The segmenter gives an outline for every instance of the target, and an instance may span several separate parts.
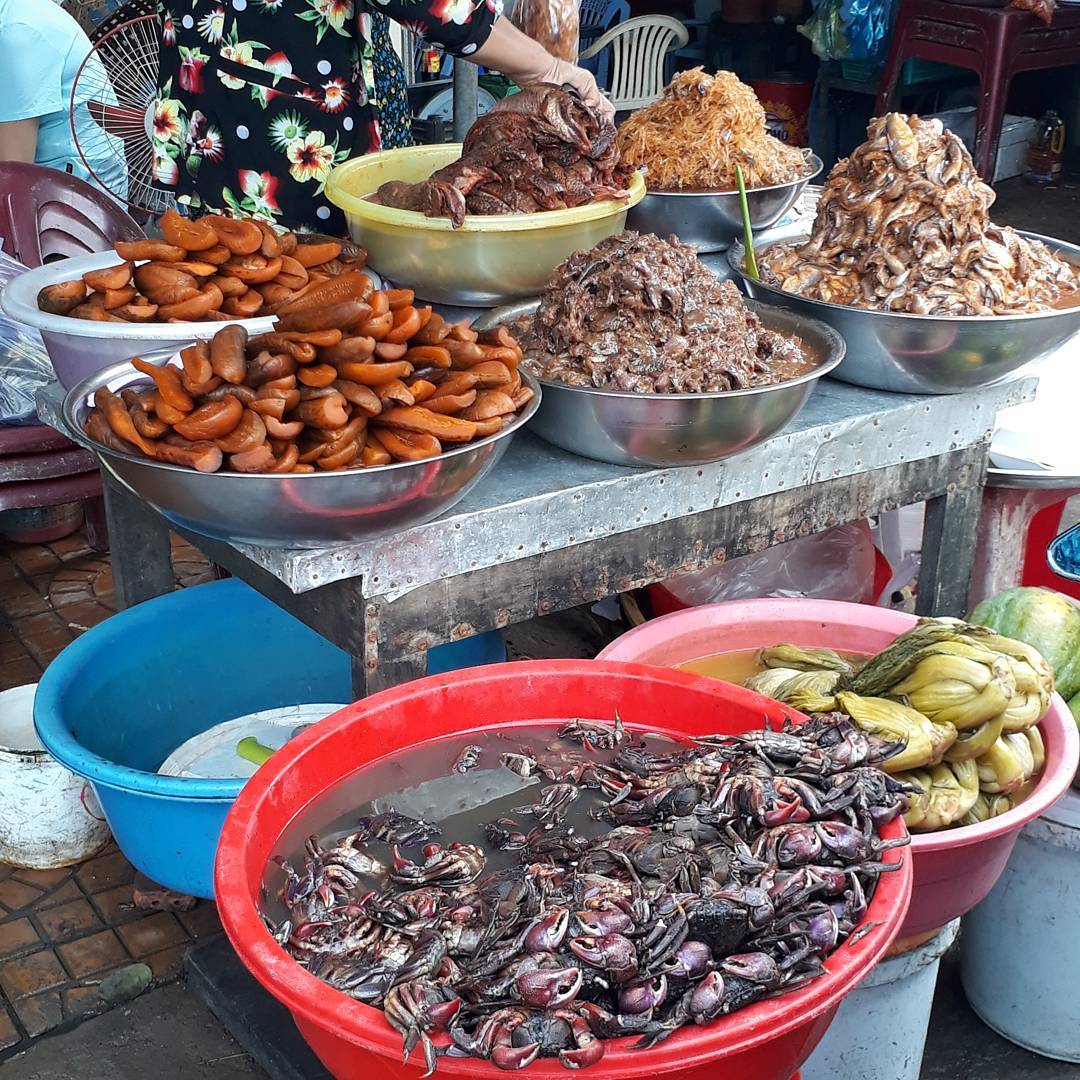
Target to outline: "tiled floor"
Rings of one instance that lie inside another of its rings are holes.
[[[193,941],[221,931],[213,903],[201,902],[189,912],[140,911],[132,902],[133,869],[112,844],[101,853],[80,866],[50,871],[23,870],[0,864],[0,1058],[15,1053],[38,1036],[105,1010],[109,1006],[100,991],[101,980],[108,974],[138,962],[148,965],[155,983],[167,983],[180,975],[184,950]]]
[[[17,545],[0,543],[0,689],[37,681],[43,669],[74,638],[115,612],[112,575],[107,555],[101,557],[91,550],[81,532],[48,545]],[[211,575],[206,558],[179,538],[174,538],[173,561],[178,584],[185,586],[209,579]]]
[[[149,965],[155,983],[169,982],[179,976],[184,950],[191,941],[220,930],[214,905],[203,902],[187,913],[141,911],[132,904],[133,869],[113,845],[78,867],[47,871],[20,870],[0,863],[0,1059],[18,1052],[32,1039],[107,1009],[98,985],[104,976],[139,961]],[[115,611],[109,560],[92,553],[81,532],[50,545],[0,545],[0,689],[38,681],[45,666],[71,641]],[[172,556],[179,586],[210,579],[211,574],[204,556],[177,539]]]

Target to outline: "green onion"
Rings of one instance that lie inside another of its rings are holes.
[[[760,280],[753,244],[753,237],[744,179],[742,170],[740,165],[736,165],[736,173],[744,231],[745,264],[748,275],[755,280]]]

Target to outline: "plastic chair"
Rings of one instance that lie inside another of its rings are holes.
[[[4,239],[3,250],[31,269],[61,257],[69,257],[107,250],[118,240],[137,240],[145,237],[143,230],[116,202],[79,178],[42,166],[18,162],[0,162],[0,234]]]
[[[116,203],[81,179],[41,166],[16,162],[0,162],[0,231],[4,252],[32,269],[52,259],[108,250],[118,240],[143,239],[144,232]],[[0,510],[58,506],[66,502],[84,500],[89,541],[96,550],[107,549],[100,481],[94,458],[45,425],[0,427]]]
[[[1048,27],[1028,12],[955,3],[944,0],[901,0],[875,106],[876,116],[887,112],[906,59],[919,58],[973,70],[979,75],[981,91],[976,121],[977,126],[974,162],[977,171],[988,182],[992,179],[1008,91],[1014,75],[1021,72],[1056,68],[1080,63],[1080,9],[1059,5]]]
[[[617,111],[637,109],[650,103],[660,96],[665,84],[665,64],[668,53],[687,44],[690,34],[681,22],[668,16],[650,15],[631,19],[608,30],[579,57],[585,61],[611,47],[611,79],[607,88],[609,96]]]
[[[579,13],[579,38],[587,50],[590,42],[615,25],[619,24],[630,18],[630,7],[627,0],[582,0]],[[600,86],[606,85],[610,68],[608,50],[580,64],[592,73]]]

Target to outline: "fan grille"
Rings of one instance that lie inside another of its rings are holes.
[[[85,101],[96,126],[81,132],[73,128],[76,147],[84,164],[97,182],[108,189],[108,185],[96,172],[93,163],[116,153],[110,136],[123,141],[128,177],[128,191],[112,193],[131,207],[149,214],[161,214],[175,202],[173,194],[155,183],[151,134],[158,79],[161,25],[157,12],[130,17],[134,11],[154,6],[150,0],[140,0],[115,12],[102,24],[91,51],[77,73],[72,93],[73,113],[75,102]]]

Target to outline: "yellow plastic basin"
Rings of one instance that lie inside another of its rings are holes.
[[[529,214],[469,215],[462,226],[454,230],[448,218],[429,218],[419,213],[379,205],[365,199],[388,180],[419,182],[461,156],[461,144],[442,144],[379,152],[349,161],[335,168],[327,184],[326,196],[344,211],[352,239],[366,248],[370,267],[399,285],[414,289],[420,298],[437,303],[473,306],[493,306],[541,293],[555,267],[575,250],[588,249],[606,237],[623,231],[628,208],[645,197],[644,180],[636,172],[629,186],[630,198],[625,202],[608,200],[570,209]]]

